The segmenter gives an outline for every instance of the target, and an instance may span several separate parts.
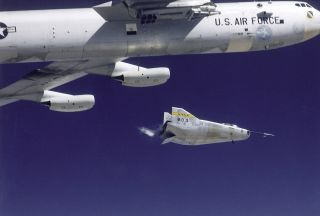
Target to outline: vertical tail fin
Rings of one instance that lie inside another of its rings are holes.
[[[172,108],[172,122],[179,124],[187,125],[192,126],[196,124],[199,120],[199,119],[192,114],[185,110],[181,108],[173,107]]]
[[[169,121],[172,121],[172,117],[170,113],[166,112],[164,112],[163,124],[164,124]]]
[[[178,116],[191,119],[198,119],[195,116],[182,108],[172,107],[172,116]]]
[[[161,137],[164,137],[166,132],[168,122],[171,122],[172,121],[172,117],[170,113],[164,112],[163,123],[162,127],[161,128],[160,133],[159,133]]]
[[[166,112],[164,113],[163,124],[162,129],[161,127],[160,135],[163,140],[163,144],[174,142],[175,142],[180,139],[177,137],[177,134],[181,133],[181,128],[190,127],[196,127],[198,124],[200,120],[190,113],[182,108],[172,107],[172,112],[171,114]]]

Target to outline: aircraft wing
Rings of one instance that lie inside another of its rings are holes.
[[[216,10],[216,5],[209,0],[122,0],[122,2],[114,4],[110,2],[95,6],[94,9],[105,19],[109,21],[118,21],[129,20],[131,21],[136,19],[140,20],[141,24],[151,24],[159,20],[174,20],[181,19],[190,20],[221,13]]]
[[[21,79],[6,87],[0,90],[0,107],[19,100],[25,100],[40,103],[47,106],[53,111],[68,112],[76,112],[90,109],[94,106],[95,100],[93,95],[73,95],[50,91],[54,88],[80,78],[89,74],[107,76],[119,82],[124,86],[137,87],[145,87],[161,85],[167,81],[170,77],[170,73],[169,69],[164,67],[152,68],[146,68],[128,63],[122,62],[125,58],[118,59],[116,58],[107,58],[106,57],[87,60],[76,61],[56,62],[52,63],[45,67],[27,74]]]
[[[154,8],[158,8],[168,6],[176,6],[174,7],[181,6],[197,6],[202,5],[206,3],[211,2],[210,0],[124,0],[124,1],[129,7],[139,9]]]
[[[27,100],[37,102],[43,102],[46,98],[54,96],[73,96],[69,95],[51,91],[47,91],[49,90],[67,83],[80,78],[87,75],[86,70],[97,68],[109,65],[113,63],[112,61],[97,59],[99,60],[85,61],[78,61],[58,62],[54,62],[45,67],[31,72],[27,74],[21,79],[6,87],[0,90],[0,107],[10,103],[15,102],[19,100]]]
[[[27,74],[21,79],[10,85],[0,90],[0,98],[8,98],[15,97],[20,95],[24,95],[51,89],[86,75],[85,73],[78,70],[76,68],[77,65],[82,64],[82,62],[63,62],[55,63],[50,64],[44,68],[35,70]]]

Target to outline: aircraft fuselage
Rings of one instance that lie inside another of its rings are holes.
[[[151,24],[140,24],[140,20],[122,21],[109,21],[105,19],[92,8],[80,9],[0,12],[0,63],[33,62],[77,60],[99,58],[113,58],[124,59],[128,57],[192,54],[240,52],[265,50],[283,47],[299,43],[317,36],[320,30],[320,15],[318,11],[311,7],[296,6],[297,2],[249,2],[245,3],[217,3],[217,9],[220,13],[199,19],[189,20],[160,20]]]

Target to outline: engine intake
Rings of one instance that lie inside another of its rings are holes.
[[[127,71],[125,67],[124,70],[117,70],[116,72],[112,73],[112,78],[116,80],[121,82],[123,86],[138,87],[147,87],[160,85],[166,83],[170,77],[170,71],[169,69],[164,67],[154,68],[149,68],[149,69],[141,67],[133,66],[128,70]]]

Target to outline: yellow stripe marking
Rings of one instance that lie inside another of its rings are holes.
[[[173,117],[174,116],[185,117],[189,118],[193,118],[195,117],[191,114],[182,113],[178,112],[172,112]]]

